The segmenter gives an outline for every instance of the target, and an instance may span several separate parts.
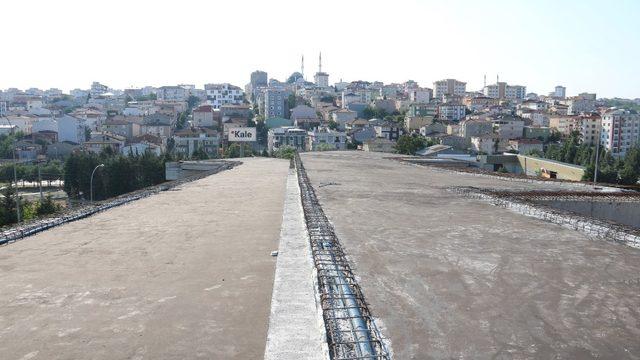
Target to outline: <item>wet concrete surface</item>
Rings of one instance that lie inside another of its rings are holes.
[[[371,310],[380,321],[397,359],[448,359],[452,358],[495,359],[640,359],[640,251],[618,244],[587,237],[581,233],[493,206],[486,202],[457,196],[445,190],[450,186],[471,186],[513,190],[576,189],[574,185],[551,183],[527,183],[461,174],[384,159],[389,155],[363,152],[304,153],[302,159],[325,211],[334,224],[342,243],[350,257]]]
[[[243,159],[243,165],[185,185],[174,191],[168,191],[39,234],[0,248],[0,359],[261,359],[264,353],[276,259],[270,256],[270,251],[277,250],[289,161],[272,159]]]

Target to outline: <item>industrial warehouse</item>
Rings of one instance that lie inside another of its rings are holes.
[[[32,233],[14,237],[0,251],[0,354],[7,359],[61,358],[129,359],[408,359],[439,358],[634,358],[640,351],[639,277],[640,263],[640,197],[637,193],[578,182],[502,177],[410,162],[403,158],[378,152],[304,152],[292,161],[270,158],[245,158],[204,175],[192,175],[198,165],[181,166],[187,177],[177,184]]]

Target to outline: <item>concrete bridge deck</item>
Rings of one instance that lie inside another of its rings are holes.
[[[186,185],[175,191],[168,191],[53,229],[4,247],[0,247],[0,359],[260,359],[264,353],[276,259],[270,256],[270,251],[277,250],[289,161],[264,159],[243,159],[243,165]]]
[[[448,359],[452,358],[495,359],[553,358],[572,359],[640,359],[640,251],[623,245],[587,237],[579,232],[521,215],[485,202],[458,196],[446,190],[451,186],[470,186],[508,190],[585,190],[585,186],[557,183],[540,183],[520,182],[446,171],[384,159],[388,155],[360,152],[303,153],[302,159],[326,214],[332,221],[345,250],[351,257],[361,287],[372,311],[383,323],[383,335],[390,337],[395,359]]]

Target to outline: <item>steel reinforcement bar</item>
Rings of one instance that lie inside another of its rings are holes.
[[[343,250],[333,228],[320,205],[300,157],[296,155],[294,161],[301,193],[301,197],[305,220],[310,239],[314,264],[316,268],[319,291],[330,356],[332,360],[363,359],[373,359],[377,360],[390,359],[390,355],[377,328]]]
[[[171,189],[186,183],[194,181],[209,176],[218,172],[232,168],[241,163],[236,161],[230,161],[224,163],[218,168],[214,170],[172,181],[138,190],[127,194],[121,195],[115,198],[99,202],[95,205],[89,205],[67,212],[60,216],[36,220],[19,226],[13,227],[7,230],[0,232],[0,245],[6,245],[14,242],[26,237],[66,223],[76,221],[90,216],[96,213],[103,211]]]

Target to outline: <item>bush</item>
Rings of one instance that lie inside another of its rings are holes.
[[[296,149],[292,147],[287,146],[283,146],[278,149],[274,154],[275,158],[292,159],[294,158],[296,153]]]
[[[60,209],[61,207],[53,201],[52,197],[49,193],[42,201],[38,203],[38,205],[36,209],[36,214],[39,216],[48,215],[56,213],[61,210]]]

